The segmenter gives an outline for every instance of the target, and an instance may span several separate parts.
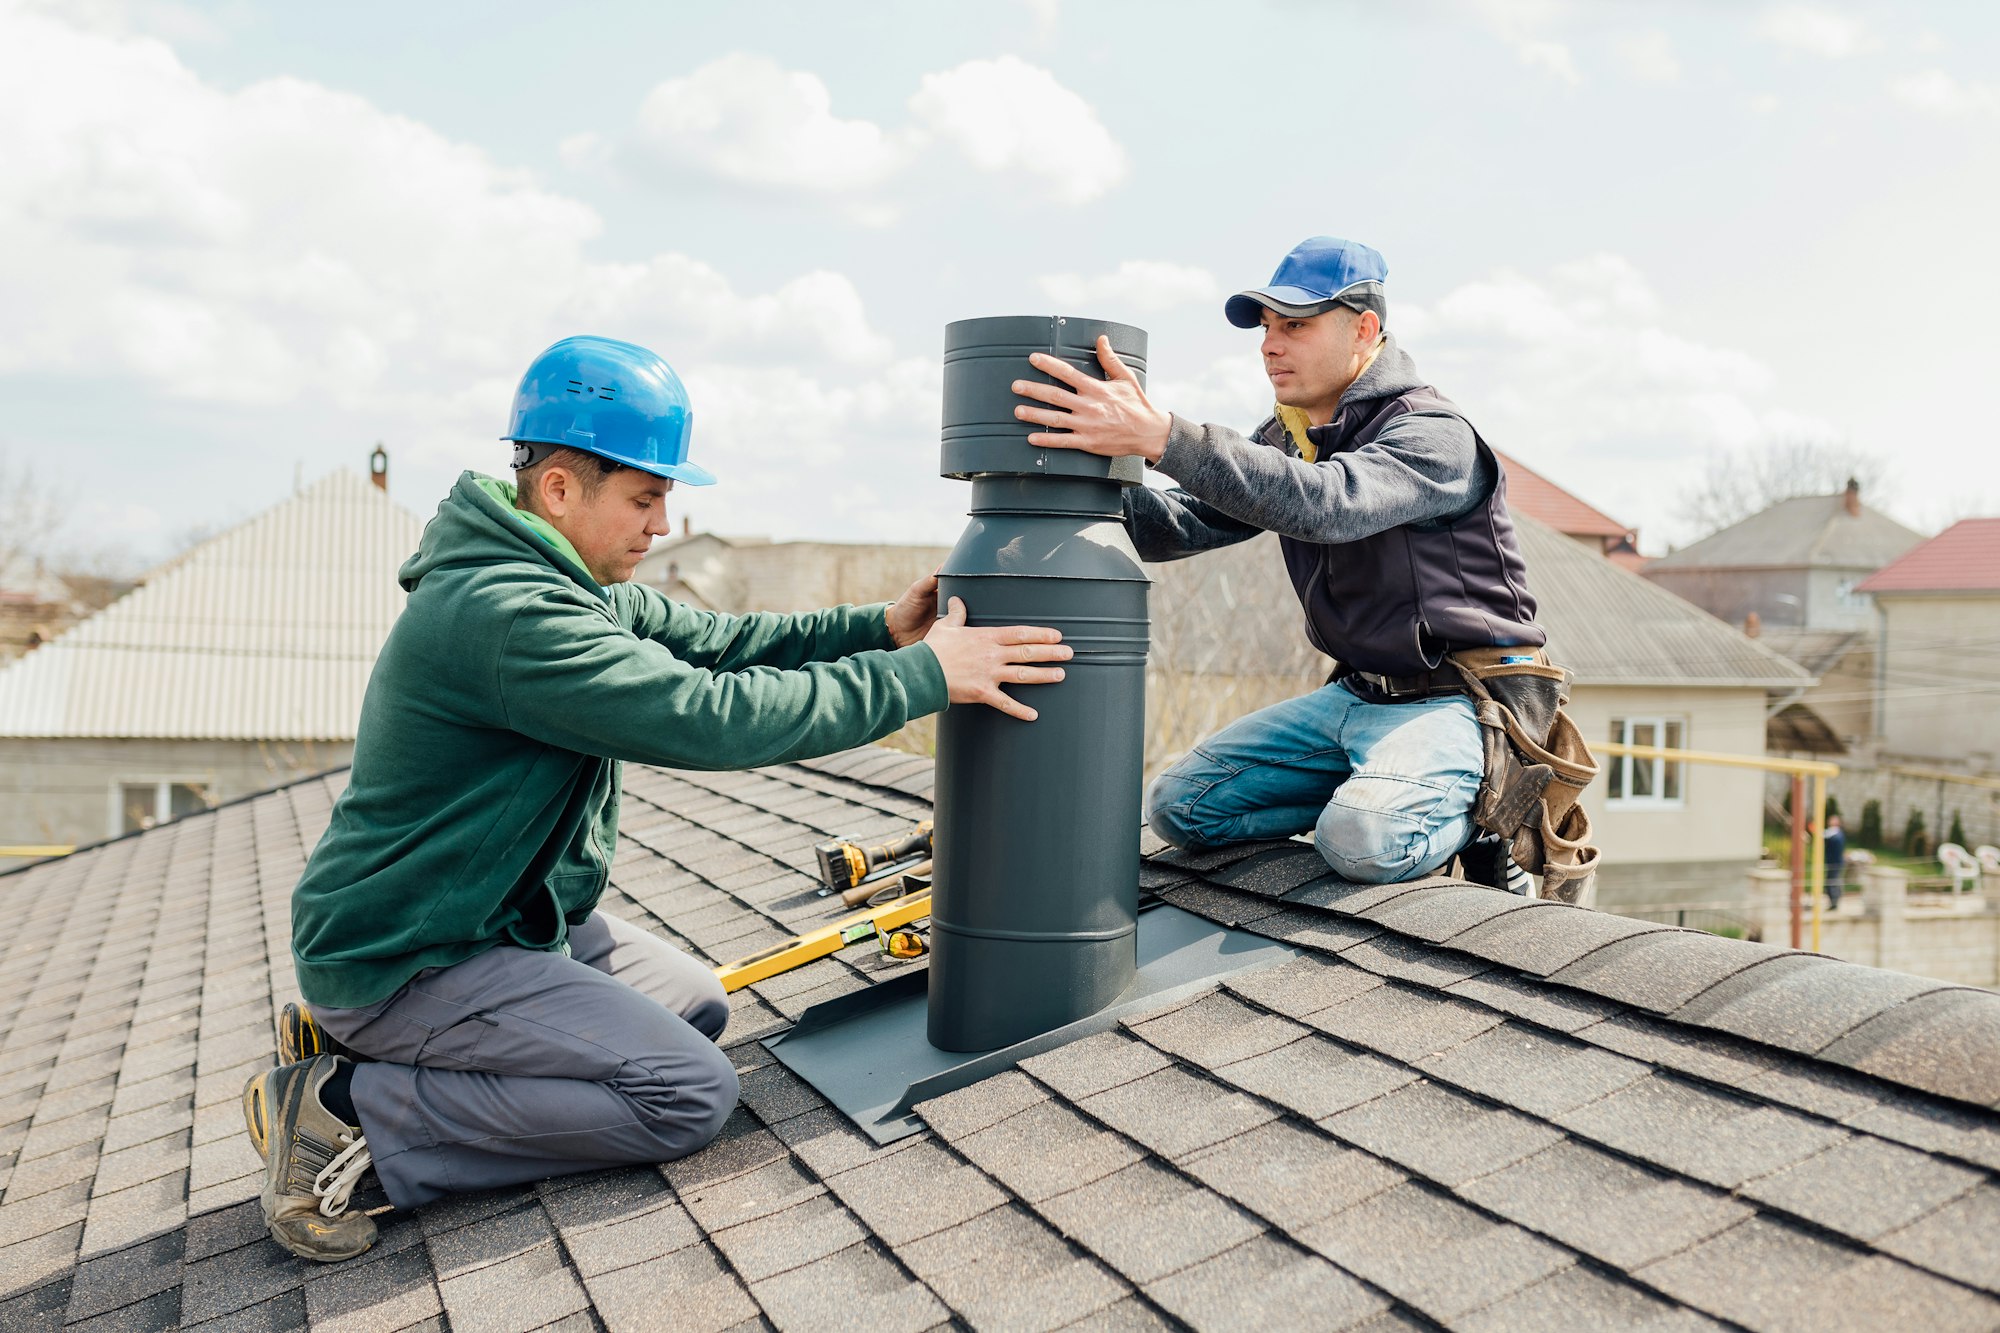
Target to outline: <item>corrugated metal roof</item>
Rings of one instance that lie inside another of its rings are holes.
[[[1555,530],[1519,513],[1514,515],[1528,569],[1529,586],[1539,604],[1539,619],[1550,635],[1550,655],[1572,670],[1581,685],[1680,685],[1714,687],[1794,688],[1812,679],[1794,663],[1668,591],[1588,551]]]
[[[2000,518],[1964,519],[1875,573],[1858,586],[1857,591],[1872,594],[1907,592],[2000,592]]]
[[[1794,567],[1877,569],[1923,541],[1922,535],[1880,512],[1862,506],[1858,515],[1847,513],[1845,493],[1789,499],[1650,563],[1651,570]]]
[[[352,740],[371,667],[405,599],[394,573],[418,542],[422,523],[357,473],[340,469],[257,517],[189,551],[136,590],[29,656],[0,670],[0,737],[107,737],[272,740]]]

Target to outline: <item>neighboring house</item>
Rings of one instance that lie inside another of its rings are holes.
[[[1794,663],[1654,584],[1591,553],[1530,518],[1515,517],[1551,655],[1575,675],[1572,712],[1586,739],[1754,756],[1765,753],[1767,704],[1811,685],[1811,678]],[[1597,905],[1612,910],[1651,903],[1721,901],[1747,897],[1749,872],[1762,856],[1763,778],[1757,771],[1600,756],[1605,771],[1584,795],[1606,860],[1599,874]]]
[[[347,777],[335,772],[0,879],[10,916],[0,947],[0,1328],[916,1330],[922,1329],[1593,1330],[1985,1330],[2000,1326],[2000,995],[1442,881],[1360,889],[1330,880],[1310,847],[1253,844],[1199,857],[1159,855],[1139,868],[1146,886],[1179,908],[1294,947],[1295,960],[1164,997],[1154,1009],[917,1106],[918,1133],[879,1147],[763,1047],[815,1004],[911,974],[866,942],[737,992],[723,1042],[741,1075],[742,1103],[711,1146],[678,1161],[573,1176],[385,1214],[371,1254],[320,1266],[281,1252],[259,1217],[260,1164],[240,1126],[239,1088],[270,1060],[273,1011],[294,996],[287,893]],[[747,773],[676,773],[630,764],[604,908],[717,965],[837,916],[799,867],[830,829],[872,836],[930,814],[928,760],[870,749]]]
[[[1645,577],[1750,634],[1800,664],[1819,683],[1801,692],[1774,700],[1773,748],[1831,753],[1866,747],[1876,734],[1871,692],[1856,686],[1875,675],[1875,613],[1861,580],[1922,541],[1921,535],[1861,502],[1859,484],[1851,481],[1842,493],[1787,500],[1644,566]],[[1774,716],[1789,707],[1796,725]]]
[[[21,656],[48,642],[89,613],[90,608],[66,580],[49,571],[41,561],[18,557],[11,560],[0,558],[0,664]]]
[[[1862,503],[1859,484],[1851,480],[1842,493],[1789,499],[1645,565],[1644,576],[1722,620],[1741,626],[1754,613],[1764,631],[1870,631],[1874,628],[1872,607],[1859,582],[1922,541],[1922,535]]]
[[[1637,550],[1638,530],[1618,521],[1510,456],[1495,450],[1506,478],[1508,507],[1512,514],[1527,515],[1624,568],[1636,571],[1648,562]]]
[[[2000,773],[2000,517],[1962,520],[1873,574],[1857,590],[1873,598],[1880,617],[1881,663],[1874,685],[1881,748],[1885,755],[1920,759],[1969,770]]]
[[[417,544],[421,523],[365,478],[341,469],[247,522],[186,552],[104,610],[0,671],[0,845],[87,843],[154,824],[341,763],[350,755],[366,678],[405,597],[394,574]]]
[[[950,547],[828,542],[773,542],[766,538],[727,538],[709,533],[684,533],[658,544],[637,568],[634,578],[678,600],[706,609],[733,612],[753,610],[799,612],[840,604],[893,601],[918,579],[938,569]]]

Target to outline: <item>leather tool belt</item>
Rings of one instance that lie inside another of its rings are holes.
[[[1566,711],[1570,674],[1539,650],[1503,647],[1468,650],[1451,654],[1447,661],[1474,702],[1482,736],[1485,772],[1473,811],[1475,824],[1503,839],[1516,866],[1542,877],[1541,897],[1572,903],[1582,901],[1592,888],[1601,852],[1589,842],[1592,825],[1579,799],[1600,768]]]

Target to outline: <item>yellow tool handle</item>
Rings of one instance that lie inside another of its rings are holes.
[[[929,915],[931,896],[930,892],[903,896],[881,906],[849,916],[816,930],[750,955],[715,970],[727,993],[754,983],[834,953],[852,943],[875,938],[877,928],[889,930]]]
[[[865,882],[841,894],[843,905],[852,908],[863,906],[872,898],[890,888],[896,882],[909,875],[928,875],[932,869],[932,861],[927,859]]]

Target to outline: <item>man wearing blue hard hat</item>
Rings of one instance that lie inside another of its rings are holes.
[[[706,486],[716,478],[691,460],[689,395],[665,360],[629,342],[578,336],[549,347],[521,379],[509,428],[517,483],[463,473],[398,576],[409,597],[368,682],[349,781],[293,895],[293,957],[308,1011],[288,1004],[280,1029],[280,1065],[250,1079],[242,1099],[252,1142],[268,1158],[262,1204],[273,1237],[295,1254],[325,1262],[359,1255],[374,1242],[375,1223],[349,1203],[357,1181],[372,1168],[391,1205],[408,1208],[442,1196],[618,1164],[669,1161],[709,1142],[737,1100],[737,1076],[716,1044],[730,1010],[714,973],[650,933],[599,911],[616,837],[622,760],[704,769],[751,768],[866,744],[950,703],[984,703],[1031,721],[1035,715],[998,686],[1055,682],[1070,651],[1049,628],[967,628],[962,603],[938,616],[935,579],[920,580],[896,603],[792,615],[724,615],[694,610],[629,580],[653,538],[666,533],[665,497],[676,484]]]
[[[1142,558],[1178,559],[1275,531],[1313,644],[1339,664],[1324,688],[1246,716],[1200,744],[1159,778],[1147,795],[1148,823],[1171,844],[1201,846],[1310,833],[1328,865],[1348,880],[1391,883],[1436,872],[1474,839],[1472,808],[1485,771],[1482,732],[1457,661],[1560,675],[1547,664],[1496,457],[1459,408],[1427,384],[1386,326],[1386,264],[1379,252],[1356,242],[1320,235],[1287,253],[1269,284],[1230,296],[1224,314],[1236,327],[1261,330],[1260,356],[1276,402],[1271,416],[1247,437],[1223,426],[1198,424],[1155,407],[1106,343],[1098,349],[1108,378],[1100,382],[1041,355],[1032,362],[1067,387],[1017,382],[1015,391],[1044,405],[1018,408],[1021,418],[1054,429],[1028,437],[1036,445],[1142,458],[1180,484],[1174,489],[1126,488],[1126,524]]]

